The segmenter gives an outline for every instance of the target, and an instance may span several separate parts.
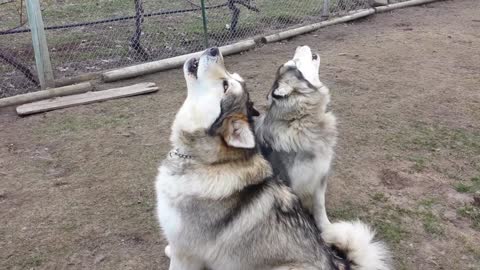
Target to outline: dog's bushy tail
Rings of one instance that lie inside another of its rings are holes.
[[[352,269],[359,270],[391,270],[391,265],[390,252],[384,243],[374,240],[375,232],[367,225],[359,221],[349,222],[342,221],[342,222],[333,223],[326,227],[322,233],[322,237],[326,243],[334,246],[341,251],[344,252],[348,260],[352,262]]]

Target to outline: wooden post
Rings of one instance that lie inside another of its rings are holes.
[[[201,0],[201,5],[202,17],[203,25],[204,35],[205,49],[209,47],[209,42],[207,26],[207,17],[206,12],[205,1],[203,0]]]
[[[36,64],[39,81],[42,89],[54,86],[54,82],[53,73],[50,60],[47,43],[41,11],[40,6],[39,0],[28,0],[26,1],[28,20],[32,35],[32,42],[34,50]]]
[[[323,0],[323,4],[322,13],[321,17],[324,19],[328,19],[330,14],[330,0]]]

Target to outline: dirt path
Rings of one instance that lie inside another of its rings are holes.
[[[473,200],[480,190],[480,0],[455,0],[381,14],[355,23],[335,26],[284,42],[270,45],[239,55],[227,58],[228,67],[244,76],[257,104],[262,104],[273,79],[276,67],[290,57],[296,46],[307,44],[320,51],[322,58],[321,78],[332,90],[332,109],[339,117],[340,137],[335,168],[328,195],[328,208],[333,220],[360,218],[374,225],[383,239],[393,248],[396,269],[480,269],[480,205]],[[167,269],[168,260],[163,257],[163,243],[154,215],[153,182],[158,164],[168,150],[169,126],[185,95],[184,84],[180,69],[120,83],[125,84],[142,81],[156,81],[162,90],[157,94],[77,107],[24,118],[17,117],[12,108],[0,110],[0,269]]]

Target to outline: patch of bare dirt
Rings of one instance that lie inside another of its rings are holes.
[[[382,169],[380,172],[380,177],[383,184],[389,188],[394,189],[402,189],[410,185],[411,181],[408,177],[402,176],[401,176],[399,172],[389,169]]]

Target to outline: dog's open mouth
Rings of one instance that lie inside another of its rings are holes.
[[[188,72],[193,75],[197,78],[198,69],[199,65],[199,59],[197,58],[193,58],[188,61]]]

